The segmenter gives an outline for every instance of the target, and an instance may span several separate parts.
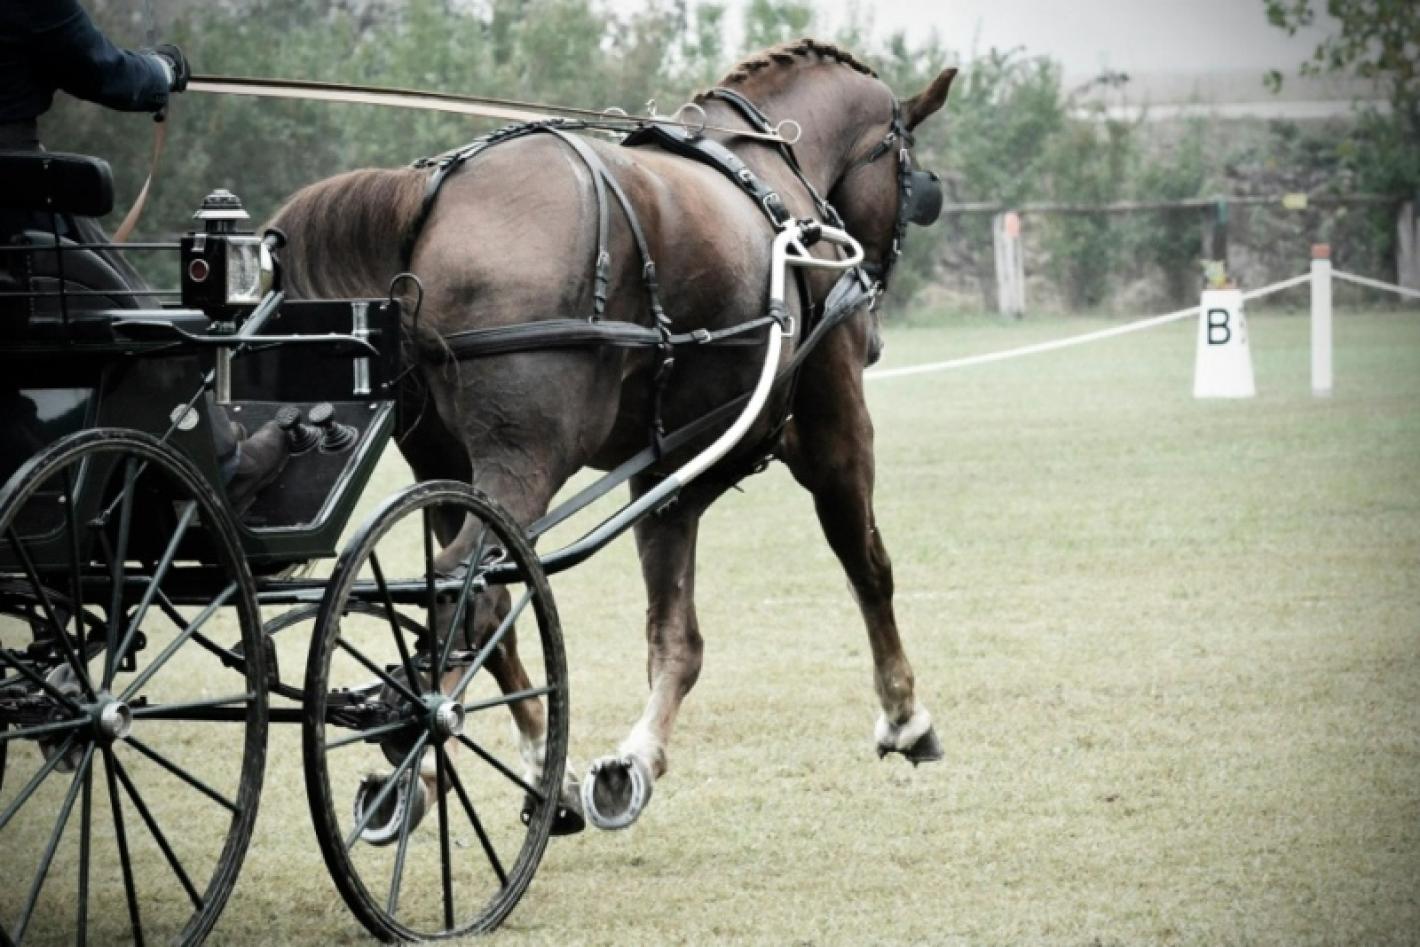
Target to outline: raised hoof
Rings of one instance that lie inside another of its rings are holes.
[[[582,809],[582,804],[575,784],[563,788],[558,800],[557,811],[549,833],[554,836],[563,836],[576,834],[584,830],[586,822]],[[526,795],[520,817],[524,825],[529,825],[537,807],[536,800],[530,795]]]
[[[879,744],[877,750],[880,759],[891,753],[899,753],[916,767],[919,763],[941,761],[944,757],[944,749],[933,728],[929,728],[921,736],[906,748],[900,749],[896,747]]]
[[[426,795],[423,787],[412,772],[407,772],[396,787],[381,800],[360,835],[360,840],[377,847],[389,846],[398,840],[409,806],[414,808],[408,815],[411,831],[420,823],[427,809]],[[353,814],[358,825],[390,779],[388,775],[368,774],[362,780],[354,795]],[[412,782],[417,790],[410,792]]]
[[[581,786],[581,803],[587,820],[598,828],[606,830],[623,829],[635,822],[647,804],[652,794],[653,778],[648,766],[635,754],[622,757],[604,757],[592,763]]]

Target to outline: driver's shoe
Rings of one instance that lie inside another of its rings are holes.
[[[239,516],[253,503],[259,493],[279,476],[286,464],[289,456],[289,447],[285,433],[274,420],[263,425],[254,433],[239,442],[237,468],[227,487],[228,501]]]

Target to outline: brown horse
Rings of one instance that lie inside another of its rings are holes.
[[[595,763],[586,775],[603,818],[622,825],[637,817],[652,780],[667,772],[667,745],[679,706],[702,670],[702,640],[693,602],[698,520],[709,505],[759,460],[772,453],[813,496],[821,527],[847,574],[867,627],[881,712],[874,735],[880,754],[899,752],[916,762],[942,757],[929,714],[914,694],[914,678],[894,621],[892,570],[873,514],[873,429],[863,396],[863,369],[878,348],[876,320],[866,305],[806,358],[794,384],[781,384],[740,448],[685,488],[674,505],[638,522],[634,531],[649,602],[647,617],[649,701],[614,758]],[[595,347],[527,351],[463,362],[456,372],[434,362],[435,345],[425,345],[428,404],[401,446],[417,477],[467,481],[499,501],[524,527],[543,515],[555,493],[583,466],[608,469],[648,445],[657,359],[653,351]],[[491,147],[446,182],[406,261],[427,288],[419,328],[424,339],[473,328],[512,325],[587,312],[592,292],[598,221],[591,174],[572,149],[551,135],[531,135]],[[722,82],[776,120],[793,119],[803,130],[793,149],[807,181],[833,205],[872,263],[890,267],[900,235],[909,132],[943,107],[955,70],[945,70],[923,91],[903,101],[853,56],[830,45],[807,40],[769,50],[738,65]],[[653,147],[627,148],[587,139],[634,207],[657,265],[662,303],[676,332],[729,327],[764,315],[773,228],[757,205],[722,173]],[[312,185],[293,196],[274,221],[290,238],[284,257],[290,287],[310,296],[380,296],[406,264],[400,244],[421,213],[427,170],[359,170]],[[679,356],[660,407],[667,429],[686,424],[751,388],[760,363],[750,348],[706,348]],[[630,227],[613,213],[607,320],[647,324],[648,293]],[[777,192],[797,219],[816,213],[809,191],[772,144],[711,131]],[[536,700],[513,705],[526,761],[537,767],[545,718]],[[501,688],[514,692],[528,680],[513,649],[505,648],[490,665]],[[710,126],[744,127],[745,119],[723,99],[698,96]],[[441,561],[454,565],[470,554],[472,530],[447,531]],[[631,482],[638,496],[688,455],[687,447]],[[814,276],[807,296],[821,306],[833,277]],[[800,328],[815,315],[791,292],[790,307]],[[634,769],[648,784],[633,794]]]

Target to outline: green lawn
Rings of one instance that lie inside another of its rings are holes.
[[[704,522],[697,587],[707,664],[671,745],[671,771],[634,829],[554,840],[529,893],[496,938],[500,944],[657,943],[1267,944],[1414,943],[1420,940],[1420,311],[1337,312],[1335,397],[1310,396],[1305,317],[1252,314],[1257,399],[1206,403],[1191,398],[1194,326],[1186,322],[1072,350],[974,368],[870,383],[878,436],[878,521],[895,562],[898,614],[922,699],[933,712],[948,758],[931,767],[875,758],[870,735],[876,711],[865,636],[841,572],[818,533],[809,499],[778,466],[727,497]],[[297,732],[275,734],[256,842],[213,944],[361,942],[364,938],[325,875],[305,811]],[[574,763],[611,751],[639,712],[644,694],[643,594],[629,537],[554,582],[572,668]],[[890,331],[885,366],[906,365],[1020,345],[1111,324],[1079,318]],[[406,477],[390,457],[371,502]]]

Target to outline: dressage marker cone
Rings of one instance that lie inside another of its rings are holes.
[[[1244,308],[1243,294],[1238,289],[1212,289],[1203,291],[1200,308],[1195,365],[1194,398],[1248,398],[1256,395]]]

